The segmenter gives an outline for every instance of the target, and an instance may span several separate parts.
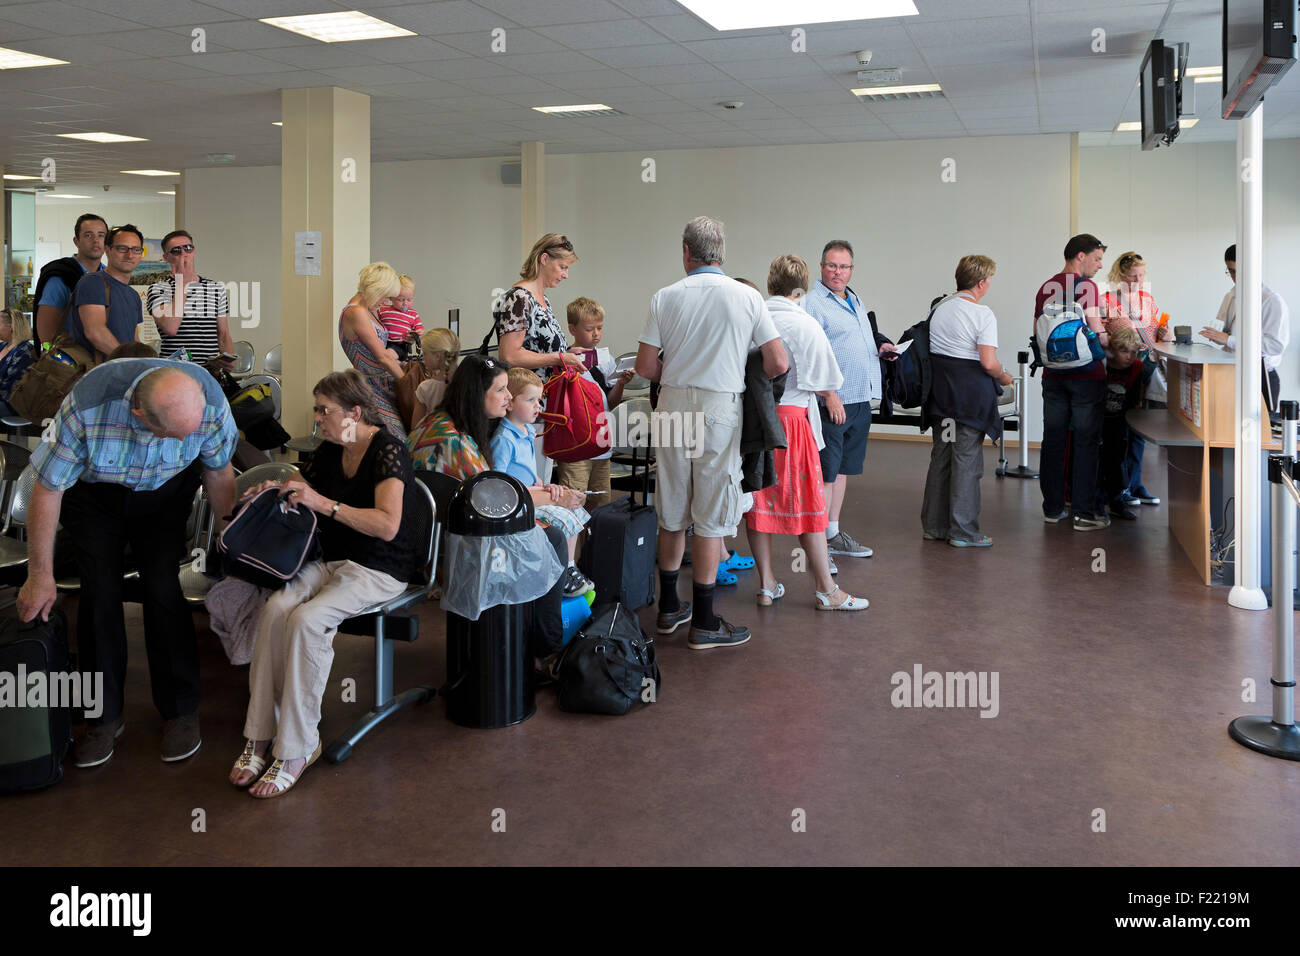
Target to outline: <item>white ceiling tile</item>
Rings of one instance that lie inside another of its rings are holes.
[[[644,89],[645,87],[636,80],[621,72],[612,70],[592,70],[573,73],[544,73],[538,75],[538,79],[552,86],[566,90],[580,90],[597,92],[622,88]]]
[[[1027,39],[1016,39],[982,44],[960,44],[945,46],[923,47],[926,62],[936,70],[952,66],[964,66],[984,64],[1033,63],[1033,44]]]
[[[443,60],[463,57],[465,52],[425,36],[391,38],[379,40],[353,42],[346,44],[350,53],[357,54],[372,61],[401,64],[412,70],[416,65],[435,60]]]
[[[585,70],[607,70],[605,65],[578,52],[561,49],[555,51],[506,57],[501,57],[501,62],[512,70],[529,75],[549,73],[570,73]]]
[[[212,73],[235,76],[264,73],[277,73],[283,71],[283,64],[266,57],[248,53],[210,53],[181,59],[174,59],[167,61],[179,67],[194,67]]]
[[[508,16],[524,26],[542,26],[572,23],[585,23],[597,21],[627,19],[628,12],[605,0],[529,0],[525,5],[517,0],[477,0],[479,5]]]
[[[924,50],[949,46],[984,46],[1016,41],[1031,41],[1031,29],[1028,4],[1024,4],[1022,14],[1014,16],[993,16],[974,19],[947,19],[907,24],[906,30],[916,45]]]
[[[750,62],[742,61],[735,61],[719,64],[719,69],[731,77],[742,80],[791,76],[817,76],[825,80],[828,72],[814,60],[808,57],[788,57],[773,59],[761,59]]]
[[[575,50],[591,50],[612,47],[644,45],[661,41],[661,36],[640,20],[628,19],[595,23],[536,28],[537,32]]]
[[[491,31],[451,34],[439,34],[438,41],[472,56],[485,56],[508,63],[520,55],[555,52],[565,50],[564,46],[531,30],[520,27],[500,27],[505,31],[501,39],[505,45],[505,50],[493,49],[494,36]]]
[[[449,97],[464,97],[472,94],[465,86],[437,80],[428,79],[417,82],[380,86],[381,95],[409,99],[436,101],[437,106],[450,109],[443,101]]]
[[[668,16],[643,17],[643,22],[663,36],[676,41],[707,40],[719,38],[720,33],[688,13],[679,13]],[[764,29],[741,31],[726,31],[726,37],[747,37],[778,34],[789,36],[789,32],[776,28],[762,28]]]
[[[703,62],[701,58],[684,47],[675,43],[657,43],[652,45],[619,47],[590,51],[590,57],[608,66],[620,69],[626,69],[640,67],[659,67]]]
[[[121,30],[138,30],[139,24],[118,17],[108,13],[99,12],[56,0],[43,0],[43,2],[11,4],[3,7],[3,19],[23,25],[46,29],[60,36],[99,35]]]
[[[396,25],[439,40],[441,35],[482,31],[485,42],[485,53],[490,52],[486,47],[490,40],[490,31],[497,27],[507,28],[520,25],[509,17],[484,8],[466,0],[442,0],[435,2],[386,7],[381,18]]]
[[[713,82],[729,81],[731,79],[715,67],[706,63],[687,63],[673,66],[630,68],[623,71],[638,81],[653,85],[664,83]]]
[[[743,81],[749,88],[764,94],[777,93],[790,93],[823,91],[837,88],[836,82],[820,72],[814,75],[801,75],[757,78],[747,79]]]
[[[426,63],[409,63],[403,65],[408,69],[426,76],[452,81],[467,78],[510,75],[515,72],[510,69],[502,58],[482,58],[463,57],[455,59],[443,60]]]
[[[719,63],[801,57],[807,55],[792,51],[792,43],[788,34],[753,37],[728,37],[717,39],[686,42],[681,45],[708,62]]]

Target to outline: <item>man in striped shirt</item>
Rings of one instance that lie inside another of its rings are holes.
[[[186,230],[175,230],[164,237],[161,244],[164,258],[172,267],[173,275],[152,284],[147,292],[146,307],[157,324],[161,339],[161,355],[168,356],[182,348],[187,350],[191,360],[201,363],[214,359],[221,353],[233,354],[233,344],[229,328],[228,294],[223,284],[198,275],[194,266],[195,244],[192,236]],[[227,367],[233,367],[233,360],[226,360]]]
[[[55,440],[41,442],[30,458],[37,478],[28,511],[28,575],[16,601],[21,620],[46,619],[56,597],[53,562],[55,531],[61,521],[69,535],[79,570],[78,643],[82,670],[104,674],[101,711],[75,745],[74,762],[79,768],[100,765],[112,757],[115,738],[122,733],[127,641],[122,606],[125,551],[130,548],[143,593],[144,631],[154,702],[164,718],[162,756],[165,761],[183,760],[198,750],[199,662],[193,619],[179,584],[178,569],[186,554],[185,530],[200,476],[220,526],[234,508],[235,486],[231,460],[238,436],[228,404],[215,380],[196,365],[159,359],[119,359],[94,367],[73,387],[55,419]]]

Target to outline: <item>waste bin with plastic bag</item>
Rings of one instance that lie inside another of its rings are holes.
[[[536,711],[527,633],[530,603],[550,591],[564,569],[543,530],[536,525],[531,495],[519,481],[504,473],[489,471],[471,477],[455,492],[447,513],[447,578],[441,605],[447,613],[447,715],[453,722],[469,727],[500,728],[524,721]]]

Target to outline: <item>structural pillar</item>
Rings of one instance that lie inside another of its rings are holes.
[[[545,232],[545,143],[539,141],[521,142],[521,261],[526,258],[533,245]]]
[[[358,272],[370,261],[371,168],[370,163],[370,99],[365,95],[335,87],[282,90],[282,223],[282,300],[281,323],[283,405],[282,425],[295,436],[309,433],[312,427],[312,386],[326,374],[351,367],[338,341],[338,320],[343,309],[356,290]],[[304,251],[315,258],[303,262],[300,239],[314,243]]]

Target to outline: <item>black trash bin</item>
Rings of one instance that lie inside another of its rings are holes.
[[[480,728],[500,728],[519,723],[532,716],[536,709],[532,667],[528,647],[529,604],[497,605],[483,610],[475,621],[447,611],[447,717],[461,726]],[[467,537],[491,537],[527,531],[535,525],[531,496],[520,481],[504,473],[488,471],[471,477],[455,492],[448,509],[447,532]]]

